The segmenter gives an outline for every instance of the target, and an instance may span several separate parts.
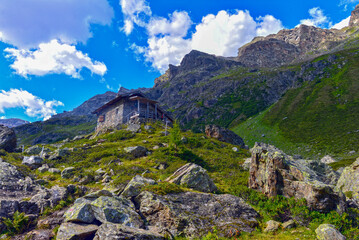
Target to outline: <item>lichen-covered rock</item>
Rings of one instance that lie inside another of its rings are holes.
[[[41,167],[44,161],[41,157],[36,156],[32,156],[28,157],[26,155],[23,159],[22,164],[27,166],[31,168],[31,169],[35,169]]]
[[[93,239],[93,238],[95,234],[98,229],[98,225],[89,224],[91,225],[85,224],[66,223],[62,223],[58,231],[56,239],[59,240],[82,240]]]
[[[110,191],[106,190],[102,189],[104,190],[101,190],[94,192],[88,194],[84,196],[84,198],[90,200],[94,200],[102,196],[113,197],[113,195]]]
[[[180,185],[197,190],[203,192],[208,192],[206,193],[214,192],[218,190],[216,186],[208,175],[206,170],[200,166],[192,163],[188,163],[180,168],[172,175],[168,178],[167,177],[166,181]]]
[[[9,128],[2,125],[0,125],[0,149],[4,149],[5,151],[10,152],[14,151],[17,145],[17,141],[16,136],[14,130]]]
[[[88,223],[92,223],[95,219],[91,206],[89,203],[78,203],[80,204],[75,204],[66,211],[64,215],[65,219],[65,222],[69,222]]]
[[[345,193],[350,191],[354,201],[356,201],[358,205],[359,203],[359,157],[354,163],[344,169],[338,181],[337,186],[340,189]]]
[[[331,169],[328,165],[319,161],[299,160],[295,160],[278,149],[270,145],[256,143],[252,150],[252,156],[250,170],[249,187],[260,191],[268,196],[282,195],[286,197],[305,198],[310,208],[323,212],[328,212],[332,210],[337,210],[341,212],[345,211],[345,198],[342,192],[337,189],[334,185],[337,180],[337,173]]]
[[[250,168],[251,162],[251,158],[247,158],[246,160],[245,158],[244,164],[243,162],[242,166],[244,170],[249,170]]]
[[[153,185],[157,184],[154,180],[142,177],[143,176],[137,175],[127,184],[127,185],[121,194],[121,196],[128,198],[137,196],[141,192],[141,188],[147,185]]]
[[[141,157],[146,156],[146,155],[148,151],[145,147],[141,146],[135,146],[133,147],[128,147],[124,148],[125,152],[130,154],[134,157],[137,158]]]
[[[118,223],[131,227],[140,228],[143,226],[143,222],[141,218],[135,210],[135,206],[131,201],[121,197],[112,197],[102,196],[91,202],[91,206],[95,216],[95,218],[103,223],[107,222]]]
[[[210,137],[218,139],[219,141],[226,142],[231,144],[240,146],[241,148],[245,148],[245,145],[243,139],[239,136],[233,132],[227,129],[223,128],[219,126],[213,125],[207,125],[205,128],[205,132],[208,138],[209,137]]]
[[[135,228],[128,227],[121,224],[106,223],[101,225],[96,233],[94,240],[110,240],[117,239],[138,240],[164,240],[168,238],[166,238],[156,233],[147,230]]]
[[[266,227],[264,231],[265,232],[274,232],[278,230],[281,224],[282,223],[272,220],[270,220],[266,222]]]
[[[231,233],[238,231],[252,232],[258,224],[257,219],[259,216],[257,212],[240,198],[228,194],[220,195],[190,192],[179,193],[162,196],[145,191],[134,199],[140,211],[145,218],[149,229],[162,235],[168,235],[169,232],[172,236],[177,236],[182,234],[186,237],[190,238],[203,236],[216,227],[221,236],[231,237]]]
[[[73,177],[76,171],[77,170],[73,167],[67,167],[69,168],[65,168],[61,173],[61,177],[65,179],[68,179]]]
[[[283,223],[282,225],[283,229],[290,229],[295,227],[296,225],[295,221],[291,219],[292,220],[289,220]]]
[[[318,240],[344,240],[347,238],[341,234],[333,225],[329,224],[323,224],[319,226],[315,231],[317,235]]]

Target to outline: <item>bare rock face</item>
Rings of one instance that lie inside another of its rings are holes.
[[[139,240],[164,240],[168,238],[166,238],[160,235],[147,230],[141,229],[137,229],[125,226],[120,224],[106,223],[100,226],[98,230],[94,239],[95,240],[109,240],[118,239]]]
[[[198,191],[210,193],[211,192],[215,192],[218,190],[216,186],[208,175],[206,170],[200,166],[192,163],[188,163],[177,170],[174,174],[169,177],[166,181],[191,188]]]
[[[243,139],[239,136],[233,132],[227,129],[223,128],[219,126],[213,125],[207,125],[205,128],[205,132],[208,138],[209,137],[210,137],[218,139],[220,141],[240,146],[240,147],[244,148],[245,146]]]
[[[147,221],[149,230],[164,235],[169,235],[176,236],[183,235],[188,238],[199,237],[205,235],[215,227],[224,237],[231,237],[231,233],[242,232],[252,232],[258,224],[256,218],[259,217],[257,212],[240,198],[228,194],[218,195],[189,192],[161,196],[148,192],[143,192],[135,198],[135,202],[139,206],[139,210]]]
[[[328,212],[332,210],[337,210],[341,212],[345,210],[345,198],[342,192],[335,187],[338,177],[337,173],[328,166],[320,161],[300,160],[295,160],[278,149],[270,145],[257,143],[252,150],[252,157],[250,169],[249,187],[257,190],[269,196],[282,195],[286,197],[305,198],[310,208],[321,212]]]
[[[342,173],[338,181],[337,186],[340,189],[345,193],[347,192],[351,192],[352,197],[355,202],[359,205],[359,157],[353,164],[345,168]]]
[[[353,27],[359,24],[359,5],[357,5],[353,11],[352,11],[350,20],[349,25],[351,27]]]
[[[14,130],[11,129],[2,125],[0,125],[0,149],[4,149],[5,151],[12,152],[16,148],[17,142],[16,136]]]
[[[239,49],[237,60],[248,67],[278,67],[284,65],[288,65],[292,63],[310,59],[320,55],[340,44],[347,36],[345,33],[335,29],[323,29],[312,26],[301,25],[293,29],[285,29],[280,31],[276,34],[272,34],[266,37],[258,37],[248,44]]]

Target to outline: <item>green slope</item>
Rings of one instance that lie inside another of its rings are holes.
[[[334,65],[329,68],[325,69],[327,77],[321,79],[317,78],[310,82],[305,82],[301,87],[289,90],[280,100],[265,111],[241,124],[234,127],[233,130],[244,138],[248,145],[253,145],[255,141],[271,143],[291,154],[299,154],[306,157],[314,157],[318,158],[328,154],[344,159],[348,158],[352,160],[356,157],[356,153],[349,153],[353,151],[359,152],[359,50],[351,51],[346,51],[336,54],[337,57],[345,60],[346,64],[342,66]]]

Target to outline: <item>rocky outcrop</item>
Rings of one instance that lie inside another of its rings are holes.
[[[32,156],[28,157],[26,155],[23,159],[22,164],[27,166],[31,168],[31,169],[35,169],[41,167],[44,161],[41,157],[36,156]]]
[[[6,151],[11,152],[15,149],[17,145],[17,141],[16,136],[14,130],[11,129],[2,125],[0,125],[0,149],[4,149]]]
[[[158,234],[147,230],[141,229],[137,229],[125,226],[120,224],[106,223],[101,225],[96,233],[94,240],[109,240],[118,239],[139,240],[163,240],[168,239]]]
[[[284,65],[288,65],[292,63],[313,59],[321,54],[326,54],[330,50],[339,45],[342,41],[348,37],[347,33],[334,29],[323,29],[312,26],[301,25],[293,29],[286,29],[279,31],[277,34],[273,34],[266,37],[258,37],[254,39],[249,43],[239,49],[237,60],[248,67],[262,67],[266,68],[277,67]]]
[[[246,231],[251,233],[258,224],[256,218],[260,215],[240,198],[228,194],[222,195],[217,195],[189,192],[161,196],[148,192],[143,192],[134,199],[141,213],[145,218],[148,224],[148,229],[161,234],[173,236],[183,235],[189,238],[203,236],[216,227],[221,236],[231,237],[231,233]]]
[[[249,187],[270,196],[282,195],[286,197],[305,198],[309,207],[322,212],[328,212],[332,210],[337,210],[341,212],[345,210],[345,198],[342,192],[337,189],[334,185],[338,178],[337,173],[327,165],[319,161],[301,160],[295,160],[278,149],[270,145],[256,143],[253,149],[251,149],[252,155],[250,170]]]
[[[341,234],[333,225],[329,224],[323,224],[319,226],[315,231],[317,235],[317,239],[320,240],[344,240],[347,238]]]
[[[215,138],[219,140],[220,141],[240,146],[240,147],[244,148],[245,146],[243,139],[239,136],[233,132],[227,129],[223,128],[219,126],[213,125],[207,125],[205,128],[205,132],[207,136],[208,137]]]
[[[220,195],[190,192],[176,193],[165,195],[157,195],[148,191],[144,191],[135,197],[128,199],[121,197],[117,197],[105,190],[102,190],[77,199],[72,207],[70,207],[64,215],[64,221],[59,230],[58,237],[68,236],[68,234],[81,234],[88,231],[83,231],[88,225],[95,233],[95,229],[91,228],[92,224],[100,225],[96,233],[95,239],[164,239],[164,236],[171,237],[183,236],[188,238],[201,237],[205,235],[215,227],[221,236],[230,237],[235,233],[253,231],[258,225],[257,219],[259,216],[257,212],[240,198],[228,194]],[[69,227],[73,227],[74,231],[70,231]]]
[[[359,25],[359,5],[357,5],[353,11],[352,11],[350,19],[349,26],[352,27]]]
[[[54,186],[50,189],[42,187],[29,177],[25,177],[24,174],[17,170],[15,166],[0,160],[0,219],[11,217],[16,211],[25,213],[32,220],[36,219],[46,208],[54,208],[61,200],[66,200],[68,196],[76,191],[76,186],[70,185],[66,188],[64,187]],[[0,231],[3,226],[0,220]],[[45,224],[51,226],[51,222]],[[79,189],[78,193],[83,192]]]
[[[128,198],[135,197],[140,194],[141,191],[144,186],[152,185],[156,185],[157,184],[154,180],[142,177],[143,176],[136,175],[127,185],[121,194],[121,196]]]
[[[188,163],[180,168],[172,175],[170,177],[165,180],[167,181],[179,185],[203,192],[207,192],[207,193],[219,191],[218,190],[216,186],[208,175],[206,170],[200,166],[192,163]]]
[[[12,128],[20,126],[26,124],[30,123],[29,122],[21,119],[13,118],[9,118],[11,119],[0,119],[0,125],[3,125],[7,127]]]
[[[95,234],[98,229],[98,226],[93,224],[90,225],[86,224],[65,223],[64,223],[63,223],[58,230],[57,236],[56,239],[59,240],[80,240],[93,239],[93,238]]]
[[[346,195],[350,195],[353,199],[358,205],[359,207],[359,157],[354,163],[344,169],[338,181],[337,186],[340,189],[345,193],[350,193]]]

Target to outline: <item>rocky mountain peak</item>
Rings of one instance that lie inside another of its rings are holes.
[[[301,62],[320,55],[337,46],[348,36],[345,32],[335,29],[323,29],[312,26],[301,25],[293,29],[284,29],[275,34],[268,35],[267,37],[257,37],[251,42],[239,48],[237,60],[248,67],[277,67],[297,62]]]
[[[356,25],[358,25],[359,21],[359,5],[357,5],[354,10],[353,10],[351,14],[349,26],[352,27]]]

